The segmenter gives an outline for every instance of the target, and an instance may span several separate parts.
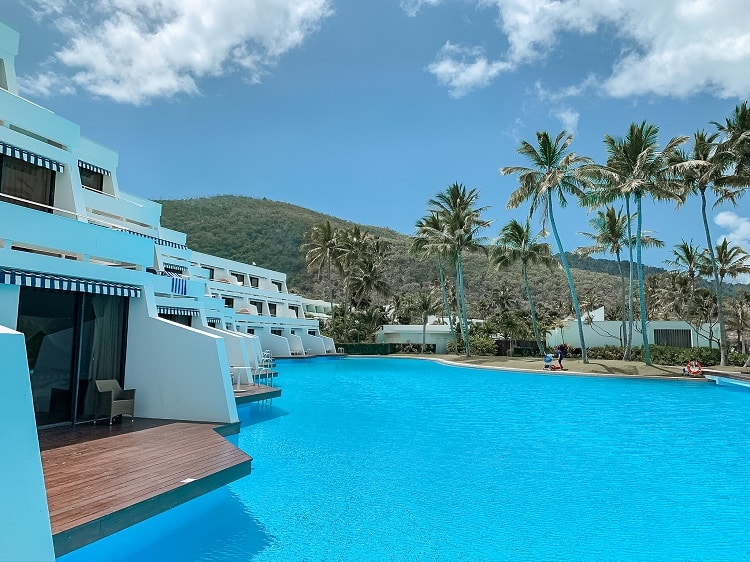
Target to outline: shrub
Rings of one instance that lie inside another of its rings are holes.
[[[537,350],[532,348],[524,347],[513,347],[510,354],[514,357],[531,357],[536,355]]]

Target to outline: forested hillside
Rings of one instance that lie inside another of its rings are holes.
[[[316,224],[329,219],[335,227],[351,227],[353,223],[286,203],[236,196],[216,196],[204,198],[159,201],[163,206],[162,225],[188,233],[188,246],[193,249],[287,273],[290,290],[315,298],[328,298],[327,282],[306,271],[304,254],[299,248],[304,242],[304,234]],[[512,306],[524,298],[520,269],[514,268],[498,272],[490,269],[485,255],[467,255],[465,270],[467,295],[471,308]],[[410,238],[383,227],[361,226],[366,230],[392,242],[394,251],[387,265],[387,278],[397,294],[413,293],[426,288],[438,277],[435,263],[420,261],[408,252]],[[605,304],[608,316],[616,314],[619,305],[615,261],[570,257],[582,306],[592,309]],[[530,270],[530,281],[541,309],[569,310],[569,296],[563,272],[558,266],[552,269],[535,267]],[[647,273],[662,272],[658,268],[648,268]]]

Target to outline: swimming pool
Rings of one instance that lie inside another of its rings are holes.
[[[620,379],[524,374],[453,367],[420,360],[350,358],[278,362],[283,396],[272,404],[242,407],[239,445],[254,457],[253,475],[64,557],[60,561],[227,560],[279,561],[302,560],[441,560],[740,559],[750,557],[750,393],[700,382]]]

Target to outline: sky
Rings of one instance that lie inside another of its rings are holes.
[[[572,151],[605,162],[604,135],[624,136],[630,123],[646,121],[658,125],[662,145],[674,136],[715,129],[711,121],[723,122],[750,93],[750,9],[744,0],[290,0],[3,0],[0,20],[21,32],[16,68],[21,95],[80,125],[83,135],[119,152],[118,180],[121,190],[154,200],[235,194],[287,202],[348,220],[413,234],[415,221],[426,214],[428,200],[454,182],[479,190],[491,227],[483,233],[492,239],[511,218],[524,221],[528,208],[505,209],[518,180],[498,174],[500,167],[528,164],[516,151],[522,139],[534,143],[537,131],[572,133]],[[665,242],[665,249],[644,251],[644,263],[660,267],[681,240],[706,245],[697,199],[676,210],[673,204],[647,204],[643,212],[644,228]],[[750,194],[735,207],[711,208],[712,234],[750,250]],[[567,251],[589,243],[582,235],[593,216],[573,201],[555,214],[564,247]]]

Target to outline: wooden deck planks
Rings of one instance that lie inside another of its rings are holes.
[[[58,556],[195,497],[250,473],[251,458],[214,431],[217,425],[174,422],[137,431],[127,431],[101,438],[42,449],[42,458],[52,529]],[[185,484],[184,479],[195,479]]]
[[[235,400],[237,404],[242,404],[281,397],[281,388],[263,385],[249,384],[240,384],[240,390],[234,390]]]

